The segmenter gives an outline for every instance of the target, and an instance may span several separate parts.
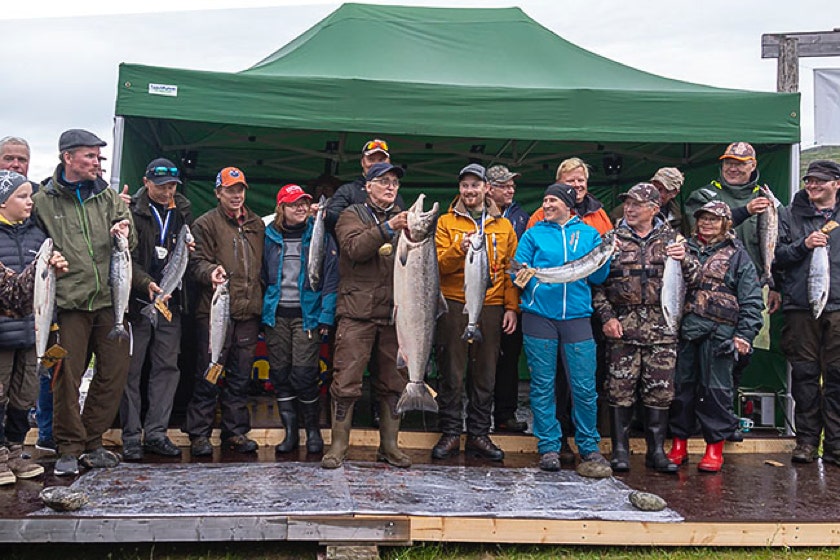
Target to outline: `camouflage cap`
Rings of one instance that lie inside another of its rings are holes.
[[[702,213],[707,213],[730,220],[732,219],[730,207],[724,202],[720,200],[711,200],[693,213],[696,220]]]
[[[660,204],[660,195],[658,189],[653,185],[649,183],[638,183],[631,188],[627,193],[620,194],[618,198],[622,201],[626,200],[628,198],[641,202],[648,202],[656,204]]]
[[[664,167],[657,170],[653,177],[650,180],[651,183],[658,182],[668,191],[679,191],[684,182],[684,176],[680,170],[674,167]]]
[[[723,155],[719,158],[720,160],[727,159],[735,159],[741,161],[745,161],[756,160],[756,153],[754,148],[747,142],[734,142],[727,147]]]
[[[521,177],[520,173],[511,172],[506,166],[500,165],[495,165],[486,170],[486,177],[488,182],[495,185],[506,183],[507,181]]]

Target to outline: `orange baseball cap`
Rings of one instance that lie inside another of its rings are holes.
[[[230,187],[237,184],[241,184],[248,188],[248,185],[244,173],[236,167],[226,167],[217,174],[215,185],[216,188],[223,187]]]

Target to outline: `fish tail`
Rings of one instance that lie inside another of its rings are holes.
[[[772,289],[774,288],[774,283],[773,278],[771,273],[763,273],[760,280],[761,285],[763,286],[765,285]]]
[[[471,343],[476,342],[480,343],[484,340],[480,330],[477,325],[469,324],[466,328],[462,336],[462,340]]]
[[[395,407],[395,411],[399,414],[409,411],[417,411],[438,412],[438,405],[434,398],[427,388],[425,383],[421,382],[409,382],[406,386]]]
[[[147,317],[155,329],[157,326],[158,318],[158,314],[154,304],[148,304],[141,309],[141,314]]]
[[[129,334],[125,327],[122,323],[117,323],[109,333],[106,337],[110,340],[122,339],[126,341],[129,337]]]

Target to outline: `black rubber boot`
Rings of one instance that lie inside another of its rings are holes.
[[[278,405],[279,413],[285,429],[285,437],[283,441],[275,447],[276,453],[288,453],[295,450],[299,447],[299,425],[297,412],[295,406],[295,399],[289,400],[278,400]]]
[[[664,443],[668,426],[669,410],[649,407],[645,407],[645,434],[647,449],[645,460],[645,465],[659,472],[675,474],[678,470],[678,465],[672,462],[664,452]]]
[[[610,412],[612,448],[610,466],[614,472],[628,472],[630,469],[630,456],[629,439],[630,425],[633,415],[633,407],[626,407],[610,406]]]
[[[322,453],[324,445],[319,424],[319,399],[317,398],[310,402],[306,402],[300,401],[301,414],[306,435],[306,447],[307,453],[314,454]]]

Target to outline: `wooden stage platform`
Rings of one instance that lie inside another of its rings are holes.
[[[560,519],[537,517],[377,514],[369,511],[324,515],[306,515],[289,508],[239,516],[195,511],[186,502],[179,514],[120,516],[45,513],[37,494],[46,486],[71,484],[73,480],[52,475],[54,460],[30,449],[48,472],[34,480],[19,480],[15,485],[0,487],[0,542],[176,542],[258,540],[316,541],[323,543],[402,544],[421,541],[664,546],[840,546],[840,467],[819,461],[809,465],[791,465],[789,455],[794,443],[789,437],[750,437],[740,444],[726,444],[724,470],[718,474],[699,473],[695,467],[704,446],[699,439],[690,442],[691,462],[676,475],[657,474],[643,467],[643,440],[633,439],[632,471],[614,477],[629,488],[659,494],[683,521],[670,522],[605,520],[596,518]],[[502,465],[462,456],[444,461],[430,461],[429,450],[439,436],[433,432],[402,432],[401,445],[410,453],[415,465],[446,465],[467,470],[496,469],[500,477],[510,475],[512,481],[524,471],[533,472],[538,460],[533,437],[526,435],[493,435],[495,441],[507,452]],[[247,458],[215,449],[214,456],[203,463],[232,465],[243,462],[304,464],[317,463],[321,458],[305,455],[275,457],[273,446],[283,438],[283,429],[259,428],[250,433],[262,446],[257,455]],[[373,462],[379,434],[373,429],[354,429],[349,460],[352,464]],[[170,437],[186,451],[176,463],[200,463],[190,458],[185,434],[171,429]],[[108,432],[106,443],[119,450],[119,431]],[[250,488],[239,498],[247,500],[249,493],[261,493],[261,488]],[[164,459],[150,457],[147,461],[163,468]],[[202,485],[201,477],[188,481],[190,488]],[[567,478],[578,476],[571,471],[561,473]],[[608,453],[610,443],[605,439],[603,449]],[[440,500],[448,499],[443,490]]]

